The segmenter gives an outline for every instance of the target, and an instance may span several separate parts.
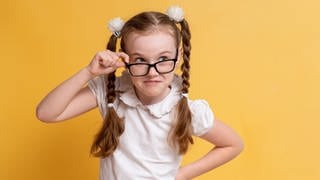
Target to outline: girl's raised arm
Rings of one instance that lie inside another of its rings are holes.
[[[68,119],[87,111],[97,106],[97,104],[94,95],[90,91],[90,90],[87,86],[83,88],[83,86],[93,77],[90,73],[87,68],[83,68],[83,69],[62,83],[50,92],[38,105],[36,110],[36,114],[37,118],[44,122],[56,122]]]
[[[123,62],[118,60],[120,58],[125,60],[123,61],[128,61],[129,57],[124,53],[118,53],[107,50],[106,51],[98,52],[94,57],[90,64],[84,68],[62,83],[54,89],[41,101],[37,107],[36,112],[37,118],[44,122],[57,122],[71,118],[90,110],[97,106],[96,99],[90,90],[85,84],[91,79],[96,76],[104,74],[108,74],[113,71],[120,67],[124,66]]]

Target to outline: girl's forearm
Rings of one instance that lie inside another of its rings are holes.
[[[238,155],[242,150],[242,146],[238,145],[240,146],[234,147],[230,146],[224,147],[216,147],[214,148],[204,156],[200,159],[194,162],[183,167],[179,170],[179,172],[178,176],[185,177],[181,179],[191,179],[209,171],[216,168],[229,161]]]
[[[65,109],[72,99],[81,89],[93,76],[88,70],[87,67],[85,67],[68,79],[63,82],[49,93],[39,104],[36,110],[36,114],[39,119],[48,121],[56,119]]]

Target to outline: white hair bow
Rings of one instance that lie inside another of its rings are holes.
[[[108,28],[116,37],[120,37],[121,33],[121,31],[124,25],[124,21],[119,17],[118,17],[111,19],[108,23]]]
[[[181,22],[184,18],[184,13],[181,7],[177,6],[172,6],[168,8],[167,13],[167,14],[170,18],[171,19],[175,21],[176,22]]]

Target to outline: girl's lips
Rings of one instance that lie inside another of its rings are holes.
[[[152,80],[146,80],[148,81],[144,81],[144,83],[149,84],[153,84],[160,83],[162,81]]]

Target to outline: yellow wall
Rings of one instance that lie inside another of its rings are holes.
[[[88,63],[96,51],[104,49],[107,37],[111,34],[106,30],[106,22],[116,16],[121,16],[125,19],[142,10],[155,10],[164,11],[170,4],[180,4],[184,9],[192,29],[193,36],[191,97],[206,98],[213,108],[216,116],[237,130],[245,142],[245,151],[234,161],[196,179],[263,180],[277,179],[299,180],[304,179],[313,180],[320,179],[319,163],[320,159],[319,123],[320,81],[320,3],[316,0],[256,0],[152,1],[135,1],[79,0],[75,1],[61,0],[2,0],[0,7],[0,58],[1,62],[0,71],[1,84],[0,105],[0,179],[18,180],[98,179],[98,160],[89,156],[89,150],[93,136],[101,123],[97,109],[73,120],[57,124],[44,124],[36,119],[34,113],[36,105],[47,93],[60,82],[70,76]],[[211,147],[197,138],[197,143],[186,156],[184,164],[199,157]]]

